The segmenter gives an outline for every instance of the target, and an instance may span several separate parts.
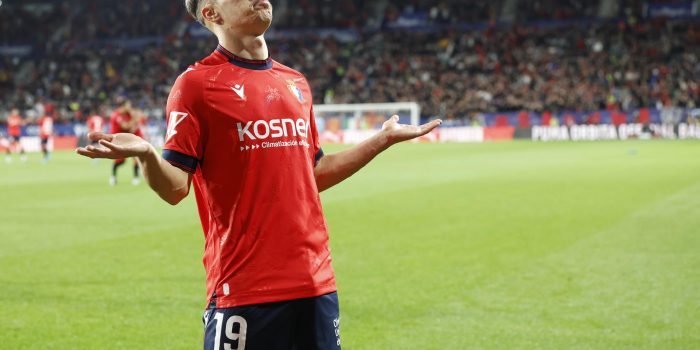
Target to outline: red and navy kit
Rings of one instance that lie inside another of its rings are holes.
[[[53,118],[49,116],[45,116],[41,118],[40,118],[38,122],[39,127],[40,131],[40,137],[42,140],[46,140],[52,136],[53,134],[53,126],[54,128]]]
[[[313,172],[315,164],[322,155],[313,114],[311,90],[303,75],[273,60],[255,61],[238,58],[220,46],[210,56],[192,66],[177,79],[169,96],[167,109],[168,125],[163,157],[172,164],[194,175],[194,189],[205,237],[204,263],[206,271],[209,302],[218,309],[320,296],[337,291],[328,243],[328,233]]]
[[[8,130],[8,135],[15,140],[19,140],[21,133],[22,120],[21,116],[14,114],[16,115],[10,115],[7,120]]]
[[[140,127],[140,123],[135,125],[134,129],[126,129],[122,127],[122,124],[127,123],[132,123],[134,116],[128,112],[122,112],[115,110],[112,114],[110,118],[110,133],[114,134],[117,133],[131,133],[136,135],[142,138],[142,135]]]
[[[248,305],[223,309],[209,309],[204,313],[205,329],[204,350],[255,349],[275,350],[279,349],[328,350],[341,350],[340,339],[340,322],[337,293],[331,293],[317,297],[305,298],[259,305]]]

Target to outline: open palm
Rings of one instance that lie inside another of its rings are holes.
[[[152,146],[146,141],[135,135],[127,133],[110,134],[98,133],[89,133],[88,138],[93,142],[99,142],[98,146],[89,145],[83,148],[78,148],[76,153],[91,158],[122,159],[132,157],[139,157],[147,154]]]
[[[409,140],[428,134],[442,123],[442,121],[438,119],[419,126],[412,125],[398,124],[399,117],[395,115],[383,124],[382,132],[386,134],[389,141],[393,144]]]

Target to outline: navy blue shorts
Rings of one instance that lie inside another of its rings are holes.
[[[316,297],[281,302],[244,306],[222,309],[210,308],[204,314],[205,333],[204,342],[204,350],[340,350],[339,319],[339,304],[336,292]]]

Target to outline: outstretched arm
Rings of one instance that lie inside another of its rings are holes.
[[[163,199],[171,205],[176,205],[187,196],[192,178],[190,174],[172,165],[161,157],[150,143],[135,135],[126,133],[113,134],[91,133],[88,136],[90,140],[100,142],[97,147],[91,145],[76,150],[78,154],[91,158],[122,159],[136,156],[143,169],[143,173],[150,187]]]
[[[393,116],[389,121],[385,122],[381,132],[369,139],[352,148],[335,154],[327,155],[321,158],[314,169],[314,173],[317,185],[319,191],[323,191],[343,181],[358,171],[366,165],[380,153],[397,143],[413,139],[427,134],[440,125],[443,121],[435,120],[421,126],[404,125],[398,124],[399,116]]]

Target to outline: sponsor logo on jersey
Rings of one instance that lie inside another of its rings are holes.
[[[240,142],[259,140],[276,139],[290,136],[307,138],[309,127],[309,123],[300,117],[299,119],[281,119],[250,121],[245,124],[241,123],[237,123],[239,138]]]

